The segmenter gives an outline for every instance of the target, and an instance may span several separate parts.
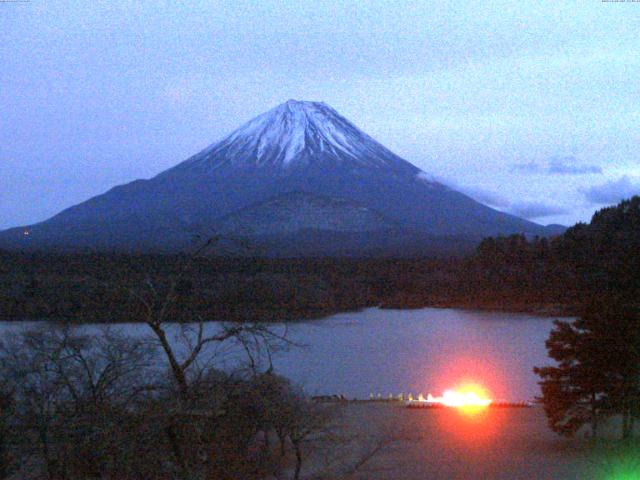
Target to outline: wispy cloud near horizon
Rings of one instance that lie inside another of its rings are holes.
[[[575,156],[567,156],[565,157],[554,157],[544,162],[538,162],[532,161],[524,163],[518,163],[513,166],[514,171],[536,174],[563,175],[575,175],[598,174],[602,174],[604,170],[600,166],[581,163]]]
[[[582,192],[587,201],[597,205],[614,204],[631,197],[635,195],[640,195],[640,179],[624,175],[616,180],[611,180],[589,188],[583,189]]]
[[[511,201],[507,198],[499,193],[490,190],[477,187],[460,185],[450,181],[444,180],[440,181],[465,194],[477,201],[481,203],[494,208],[526,219],[533,220],[567,214],[571,211],[563,206],[551,202],[535,201]]]
[[[569,213],[569,209],[556,205],[537,201],[535,202],[517,202],[510,204],[506,211],[514,215],[531,220],[566,214]]]

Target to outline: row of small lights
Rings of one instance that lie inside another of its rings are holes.
[[[390,393],[386,399],[391,400],[404,401],[405,397],[403,393],[401,393],[395,396]],[[376,395],[370,392],[369,398],[370,400],[379,399],[383,399],[382,395],[379,393]],[[406,396],[406,400],[411,401],[417,399],[410,393]],[[418,401],[425,401],[425,398],[421,392],[417,398]]]

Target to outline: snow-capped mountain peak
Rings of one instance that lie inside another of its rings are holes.
[[[221,141],[214,144],[185,162],[184,166],[217,169],[224,166],[257,167],[274,167],[282,169],[318,162],[326,164],[353,164],[360,167],[389,168],[415,174],[419,172],[417,168],[394,154],[358,128],[327,104],[320,102],[289,100],[256,117],[243,125]]]
[[[411,252],[424,252],[444,242],[455,247],[451,237],[473,240],[483,236],[516,233],[545,235],[544,227],[492,209],[442,184],[384,147],[324,103],[290,100],[255,118],[204,151],[148,180],[138,180],[119,186],[59,213],[47,221],[28,226],[29,236],[24,236],[25,226],[0,233],[0,248],[27,248],[50,247],[145,251],[191,249],[194,236],[207,239],[213,233],[222,232],[230,236],[249,235],[249,244],[258,247],[249,254],[259,254],[261,244],[270,252],[286,256],[336,254],[377,255],[386,252],[405,256]]]

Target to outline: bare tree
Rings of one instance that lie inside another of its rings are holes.
[[[295,344],[288,339],[287,329],[256,323],[208,323],[198,315],[189,315],[189,305],[183,298],[197,272],[191,270],[195,260],[213,240],[187,258],[177,274],[169,278],[148,276],[138,288],[128,290],[134,306],[130,314],[148,326],[153,338],[132,338],[108,328],[92,334],[70,325],[40,328],[0,341],[0,378],[7,381],[0,384],[0,479],[12,470],[39,472],[40,477],[59,480],[82,478],[155,478],[159,479],[234,478],[252,479],[281,478],[284,473],[300,480],[304,463],[316,449],[339,443],[332,409],[310,401],[301,390],[273,372],[272,355]],[[225,353],[231,355],[233,370],[227,369]],[[356,470],[368,460],[364,457],[354,463]],[[177,311],[182,322],[171,322]],[[20,462],[11,462],[13,456],[20,456]]]
[[[211,405],[208,394],[196,394],[198,390],[210,388],[211,373],[219,368],[215,354],[224,347],[244,352],[249,378],[259,375],[261,366],[265,358],[270,370],[272,353],[290,345],[285,327],[281,333],[263,324],[249,323],[227,323],[207,324],[201,316],[195,315],[190,319],[183,310],[179,316],[183,320],[177,323],[171,321],[178,308],[185,309],[189,306],[180,303],[181,297],[189,288],[189,282],[195,277],[194,262],[220,239],[215,237],[206,242],[191,255],[185,256],[183,266],[163,285],[159,285],[149,275],[139,288],[129,290],[130,295],[138,305],[142,320],[150,329],[158,343],[168,363],[171,379],[176,388],[176,398],[164,397],[163,404],[166,437],[171,447],[172,454],[184,478],[188,477],[191,470],[206,469],[213,461],[205,452],[210,451],[211,434],[219,425],[219,417],[228,414],[229,407],[224,411],[217,405]],[[228,394],[233,396],[233,389]]]
[[[216,235],[205,242],[190,255],[185,256],[184,263],[177,273],[169,279],[168,286],[164,289],[154,283],[153,279],[148,275],[139,289],[129,289],[129,293],[142,308],[142,320],[151,330],[158,341],[167,359],[174,381],[183,400],[189,400],[189,370],[199,362],[208,346],[214,348],[226,342],[238,344],[245,352],[252,368],[255,372],[257,368],[256,356],[265,353],[270,361],[272,351],[281,349],[291,344],[286,335],[286,327],[283,333],[279,333],[263,324],[253,323],[222,323],[211,331],[207,331],[204,319],[199,315],[195,315],[188,321],[181,321],[176,325],[180,330],[181,349],[170,341],[168,331],[172,322],[171,315],[175,312],[182,294],[188,289],[187,273],[193,274],[194,262],[222,238]],[[211,366],[206,364],[203,368]]]
[[[147,342],[126,337],[116,332],[105,330],[99,335],[86,335],[69,326],[59,327],[47,327],[25,332],[0,344],[0,372],[12,393],[11,427],[21,444],[13,447],[18,449],[23,462],[30,457],[35,464],[44,466],[45,476],[52,479],[98,476],[121,456],[120,447],[133,442],[119,441],[128,431],[122,429],[122,424],[130,420],[133,405],[146,390],[144,372],[151,364],[152,352]]]
[[[229,373],[212,367],[195,369],[199,375],[187,374],[188,397],[180,396],[180,387],[157,366],[158,351],[145,338],[131,338],[109,328],[90,334],[69,326],[47,327],[25,332],[0,342],[0,376],[5,382],[0,390],[12,394],[2,396],[0,419],[1,473],[6,476],[13,471],[19,476],[28,471],[37,476],[53,480],[102,478],[237,478],[250,479],[283,478],[301,479],[304,464],[322,452],[333,466],[332,475],[322,478],[339,478],[344,472],[360,470],[379,449],[362,450],[360,455],[344,461],[338,455],[354,440],[342,434],[333,408],[310,401],[301,390],[269,369],[265,373],[250,368],[258,364],[256,352],[241,335],[237,340],[247,347],[254,358],[247,369]],[[274,434],[280,440],[279,445],[268,441]],[[248,337],[262,345],[260,338]]]

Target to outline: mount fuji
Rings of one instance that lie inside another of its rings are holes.
[[[540,225],[490,208],[448,187],[387,149],[325,103],[289,100],[245,124],[225,138],[177,165],[148,180],[138,180],[122,185],[65,210],[41,223],[0,232],[0,247],[115,250],[130,251],[174,251],[192,247],[194,239],[215,235],[222,238],[241,239],[254,246],[256,254],[275,255],[347,255],[428,253],[434,249],[465,243],[471,244],[484,236],[517,233],[542,236],[555,233]]]

